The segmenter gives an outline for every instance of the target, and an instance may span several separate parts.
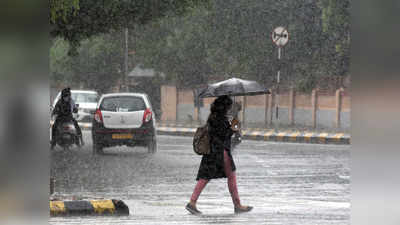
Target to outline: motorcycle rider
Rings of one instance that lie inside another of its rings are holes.
[[[71,97],[71,92],[69,87],[66,88],[61,91],[61,97],[57,102],[52,112],[51,116],[57,115],[55,116],[57,116],[52,128],[51,149],[55,148],[56,142],[56,137],[57,127],[65,121],[71,121],[73,122],[78,135],[80,140],[80,145],[84,145],[82,134],[81,130],[77,122],[73,117],[73,112],[76,113],[78,109],[77,108],[72,98]]]

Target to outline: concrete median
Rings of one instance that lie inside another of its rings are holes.
[[[341,133],[310,132],[298,131],[276,131],[272,130],[250,129],[242,130],[242,135],[243,139],[252,140],[270,141],[277,142],[307,143],[324,144],[350,144],[350,140],[351,138],[349,134]],[[158,126],[157,129],[157,133],[161,135],[191,136],[193,136],[197,128],[187,128],[176,126],[177,127],[165,126]]]
[[[114,216],[112,215],[118,216],[122,216],[129,215],[129,209],[127,205],[123,201],[119,200],[113,200],[88,200],[70,201],[66,201],[50,200],[50,216],[80,216],[84,215],[99,216],[107,215]]]
[[[257,140],[279,142],[305,143],[326,144],[350,144],[351,138],[350,134],[344,133],[334,133],[306,131],[279,131],[263,129],[244,129],[242,131],[243,139],[252,140]],[[196,130],[196,127],[186,127],[181,124],[167,124],[159,123],[157,129],[157,133],[161,135],[186,136],[193,136]],[[91,130],[91,123],[79,123],[82,130]]]

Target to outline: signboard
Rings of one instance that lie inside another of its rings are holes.
[[[278,47],[282,47],[286,45],[288,42],[289,38],[289,34],[285,27],[278,27],[274,29],[271,35],[272,40]]]

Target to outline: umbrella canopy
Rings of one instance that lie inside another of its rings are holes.
[[[227,80],[212,84],[210,84],[205,88],[200,91],[198,97],[201,98],[212,97],[216,97],[224,95],[234,96],[257,95],[270,94],[269,90],[265,88],[261,85],[255,81],[252,81],[235,78],[232,78]]]

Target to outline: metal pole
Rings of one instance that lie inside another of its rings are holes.
[[[280,62],[281,58],[281,47],[278,47],[278,64],[277,81],[277,86],[276,101],[275,105],[276,107],[276,119],[278,119],[279,107],[278,108],[279,104],[279,90],[280,78],[280,74],[281,60]]]
[[[125,69],[124,78],[123,80],[125,85],[125,91],[128,91],[127,77],[128,75],[128,28],[125,28],[125,46],[124,61],[124,65]]]
[[[233,96],[233,107],[231,111],[232,111],[232,119],[234,119],[234,117],[237,113],[235,112],[237,112],[236,97],[237,96]],[[236,119],[238,119],[237,117]]]

